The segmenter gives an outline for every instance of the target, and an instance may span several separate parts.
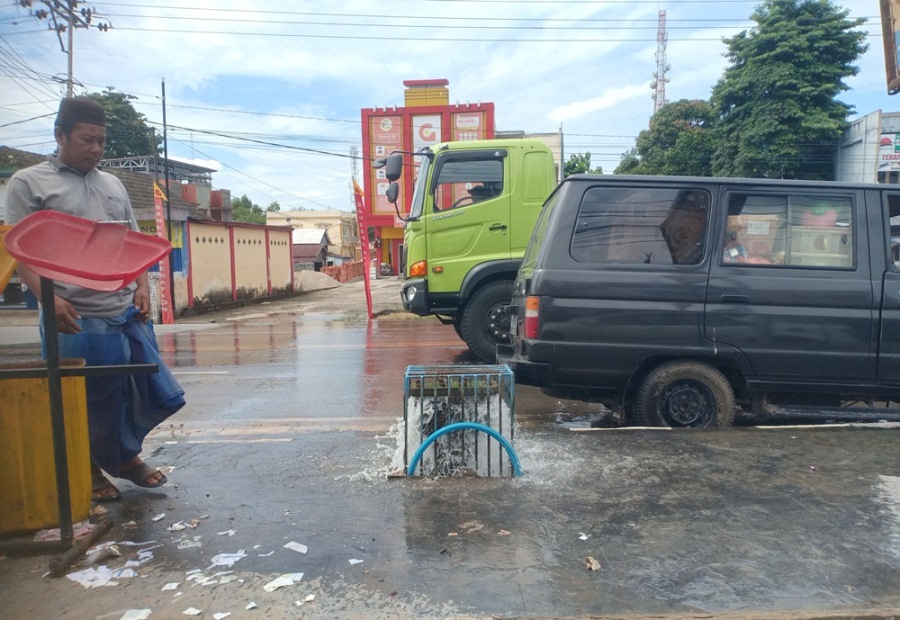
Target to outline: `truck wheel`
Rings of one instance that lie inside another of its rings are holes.
[[[457,315],[454,319],[453,324],[454,329],[460,339],[464,339],[463,338],[461,323],[461,316]]]
[[[509,317],[499,315],[499,309],[511,302],[513,290],[513,282],[509,280],[502,280],[488,283],[476,291],[466,304],[460,324],[462,338],[473,352],[485,362],[492,363],[496,362],[496,344],[509,342]]]
[[[732,424],[734,417],[734,395],[730,384],[722,373],[710,365],[696,361],[671,361],[663,364],[651,371],[639,388],[634,404],[634,418],[638,424],[657,427],[724,427]]]

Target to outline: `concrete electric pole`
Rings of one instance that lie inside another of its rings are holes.
[[[18,5],[27,9],[37,20],[48,20],[48,28],[57,34],[61,50],[68,55],[67,86],[67,96],[71,98],[74,94],[74,32],[77,27],[87,29],[93,27],[105,32],[111,27],[110,22],[97,14],[95,8],[84,6],[77,0],[20,0]],[[33,8],[34,4],[42,5],[47,8]],[[63,34],[67,34],[67,45],[63,41]],[[99,18],[104,21],[95,23]]]

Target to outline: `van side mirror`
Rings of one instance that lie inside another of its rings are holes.
[[[389,202],[395,204],[398,198],[399,192],[399,184],[394,180],[389,186],[386,192],[386,197]]]
[[[392,182],[399,180],[402,174],[403,156],[401,153],[394,153],[387,157],[384,161],[385,177]]]

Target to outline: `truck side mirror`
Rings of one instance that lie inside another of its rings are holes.
[[[394,153],[387,157],[384,161],[385,176],[389,181],[394,182],[400,179],[402,173],[403,159],[403,155],[399,153]]]
[[[393,181],[389,186],[386,192],[386,197],[389,202],[395,204],[398,198],[399,192],[399,186],[397,182]]]

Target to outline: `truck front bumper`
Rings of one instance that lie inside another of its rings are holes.
[[[405,282],[401,291],[401,300],[405,310],[421,316],[426,316],[430,314],[428,298],[427,281],[424,279],[412,279]]]

